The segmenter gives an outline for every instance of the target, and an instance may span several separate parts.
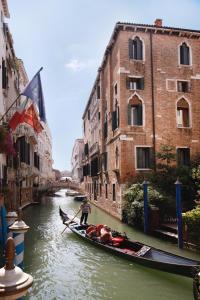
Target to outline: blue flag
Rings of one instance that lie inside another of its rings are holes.
[[[40,75],[40,71],[43,69],[41,68],[36,74],[33,78],[29,83],[25,89],[22,93],[22,95],[25,95],[37,104],[39,111],[39,115],[41,120],[45,122],[46,122],[46,117],[44,101],[43,93],[42,88],[41,80]]]

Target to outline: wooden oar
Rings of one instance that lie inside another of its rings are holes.
[[[66,226],[62,232],[60,233],[63,234],[65,230],[66,230],[70,223],[74,222],[73,221],[81,210],[81,207],[72,219],[67,221],[67,223],[64,223]]]

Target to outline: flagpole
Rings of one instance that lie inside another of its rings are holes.
[[[2,121],[9,111],[20,97],[20,96],[24,94],[20,93],[11,105],[3,115],[0,120],[0,123]],[[34,77],[39,73],[42,71],[43,67],[41,67],[38,72],[34,75]]]
[[[2,121],[9,111],[17,101],[20,97],[21,95],[20,93],[17,97],[7,110],[3,115],[0,120],[0,123]]]

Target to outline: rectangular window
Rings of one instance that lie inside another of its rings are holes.
[[[137,147],[136,150],[136,161],[137,165],[136,168],[139,169],[149,169],[151,168],[152,156],[152,149],[149,147]]]
[[[177,91],[180,92],[189,92],[190,90],[190,86],[188,81],[177,81]]]
[[[114,94],[117,95],[117,82],[114,87]]]
[[[97,99],[100,99],[101,95],[100,90],[100,85],[98,85],[97,88]]]
[[[127,88],[131,90],[137,90],[135,89],[142,90],[144,89],[144,79],[142,76],[141,78],[135,77],[130,77],[128,78],[127,79]]]
[[[116,197],[115,184],[112,184],[112,194],[113,198],[112,196],[114,202],[115,200],[116,202]]]
[[[188,148],[178,148],[177,151],[177,162],[178,166],[188,166],[190,163],[190,149]]]
[[[105,185],[105,194],[106,200],[108,197],[108,188],[106,183]]]

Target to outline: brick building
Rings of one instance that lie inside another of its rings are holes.
[[[85,188],[95,204],[121,219],[122,194],[126,183],[131,181],[136,174],[148,171],[155,168],[155,153],[159,151],[162,144],[170,144],[176,148],[177,164],[187,165],[192,157],[200,151],[200,110],[199,106],[200,92],[200,31],[162,26],[162,20],[157,19],[154,25],[123,23],[117,23],[105,52],[103,60],[83,115],[84,139],[85,146],[83,166]]]

